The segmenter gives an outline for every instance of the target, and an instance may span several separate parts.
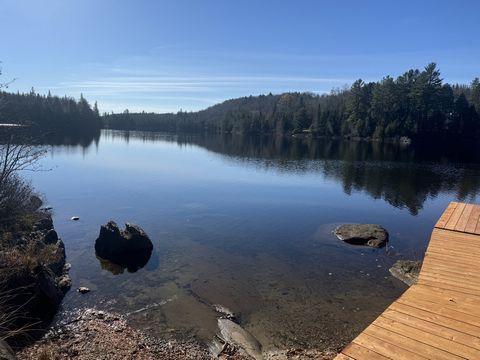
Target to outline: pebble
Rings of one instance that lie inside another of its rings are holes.
[[[80,293],[83,294],[90,292],[90,289],[87,287],[80,287],[76,290]]]

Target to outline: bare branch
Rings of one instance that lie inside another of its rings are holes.
[[[36,145],[26,136],[22,135],[21,131],[17,132],[16,130],[14,135],[10,133],[6,136],[0,137],[0,232],[9,228],[9,226],[18,222],[14,219],[27,219],[31,211],[31,200],[34,193],[32,188],[29,183],[24,180],[19,176],[19,172],[26,171],[36,171],[41,170],[39,163],[39,159],[46,153],[45,149]]]
[[[10,84],[17,80],[17,78],[13,78],[12,80],[2,83],[0,83],[0,89],[4,88],[8,88]],[[2,70],[0,66],[0,75],[2,74]],[[1,65],[1,61],[0,63]]]

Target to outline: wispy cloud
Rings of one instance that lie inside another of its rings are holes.
[[[49,88],[58,93],[64,93],[77,96],[82,92],[88,99],[97,100],[101,109],[107,111],[118,111],[125,108],[176,109],[197,110],[218,102],[235,97],[266,93],[279,93],[287,91],[306,91],[323,93],[353,82],[353,78],[334,76],[323,76],[319,69],[306,64],[316,58],[308,55],[274,54],[251,54],[210,52],[180,49],[173,46],[156,47],[149,53],[123,57],[109,63],[91,63],[72,69],[69,79],[60,82]],[[268,72],[261,72],[267,59],[271,62]],[[283,66],[283,62],[296,61],[297,66]],[[263,62],[261,67],[256,61]],[[219,57],[224,57],[221,61],[217,61]]]
[[[308,77],[298,77],[273,75],[271,76],[224,76],[202,77],[159,77],[155,76],[145,77],[113,77],[95,80],[89,80],[62,82],[59,87],[80,90],[85,92],[99,94],[103,93],[107,94],[137,92],[147,93],[156,92],[170,92],[174,93],[181,92],[214,92],[227,89],[254,89],[259,86],[263,86],[275,88],[284,86],[287,87],[293,84],[306,86],[331,84],[330,86],[345,84],[351,82],[351,79],[322,78]]]

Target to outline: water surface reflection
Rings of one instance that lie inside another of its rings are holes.
[[[434,222],[451,200],[475,201],[480,187],[479,149],[451,150],[426,146],[404,148],[389,144],[284,138],[187,135],[169,135],[156,133],[103,131],[99,139],[79,146],[52,144],[43,165],[54,170],[34,174],[33,183],[42,190],[54,208],[55,226],[65,241],[75,286],[89,286],[93,292],[81,297],[73,291],[66,295],[64,309],[94,305],[128,314],[131,323],[163,336],[193,335],[207,341],[216,331],[216,314],[210,304],[220,304],[239,314],[242,324],[256,336],[266,348],[327,345],[349,341],[406,288],[388,275],[388,268],[397,258],[421,258]],[[111,219],[139,224],[153,240],[154,252],[146,266],[133,273],[105,270],[95,257],[94,245],[100,225]],[[337,224],[350,222],[379,223],[390,231],[389,247],[377,250],[348,245],[337,240],[330,232]],[[81,220],[73,223],[67,219],[77,213]]]

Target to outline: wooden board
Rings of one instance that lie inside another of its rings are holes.
[[[419,280],[388,308],[369,326],[348,345],[335,359],[350,359],[480,359],[480,271],[480,206],[476,205],[451,202],[435,225],[420,273]]]
[[[480,207],[477,205],[453,202],[451,202],[436,224],[434,228],[450,230],[466,233],[470,233],[480,235]]]

